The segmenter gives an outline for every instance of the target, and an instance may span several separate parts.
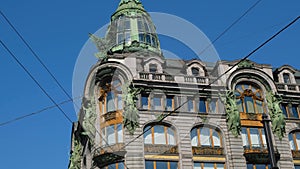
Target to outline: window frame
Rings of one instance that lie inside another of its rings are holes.
[[[244,141],[245,140],[243,140],[243,145],[244,149],[254,150],[261,149],[259,150],[265,149],[267,148],[266,137],[264,131],[264,129],[259,127],[244,127],[243,125],[242,130],[242,135],[243,133],[243,129],[246,129],[246,135],[247,140],[246,140],[248,144],[249,145],[244,145]],[[260,142],[259,147],[256,147],[252,145],[253,140],[251,138],[251,133],[250,129],[258,129],[259,135],[259,139],[258,141]],[[264,134],[264,138],[263,136]],[[241,138],[243,139],[243,137]]]
[[[144,140],[144,146],[145,144],[148,145],[177,145],[177,134],[175,128],[171,126],[163,124],[149,124],[151,125],[147,125],[144,129],[144,131],[148,130],[147,132],[145,132],[143,136]],[[161,126],[159,127],[163,126],[164,128],[164,139],[165,143],[163,144],[156,144],[155,137],[155,126]],[[174,142],[174,144],[170,144],[170,141],[168,135],[169,137],[169,129],[173,132]],[[146,139],[145,138],[146,135],[145,134],[149,132],[150,131],[151,137],[151,144],[149,143],[145,143]],[[150,130],[147,128],[149,127],[151,128]]]
[[[202,169],[206,169],[204,168],[205,166],[205,164],[213,164],[214,165],[214,169],[219,169],[217,168],[219,163],[220,164],[222,165],[223,163],[223,169],[226,169],[226,164],[223,162],[200,162],[194,161],[193,166],[194,169],[195,169],[195,164],[200,164],[200,168]]]
[[[192,145],[192,147],[204,147],[219,148],[223,148],[223,138],[221,132],[218,130],[213,129],[208,127],[198,126],[194,127],[190,132],[190,138],[191,140],[193,139],[192,135],[192,131],[196,129],[197,137],[197,146]],[[210,132],[209,139],[210,146],[202,146],[201,143],[201,129],[209,129],[209,134]],[[215,146],[213,134],[215,131],[218,135],[218,137],[220,141],[220,146]],[[191,142],[191,144],[193,144],[192,141]]]

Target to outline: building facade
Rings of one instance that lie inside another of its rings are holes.
[[[275,69],[270,65],[257,63],[247,60],[240,63],[236,61],[220,61],[214,64],[199,60],[186,60],[166,59],[161,51],[158,37],[150,17],[139,0],[121,0],[117,10],[111,17],[111,22],[105,38],[101,38],[91,35],[92,40],[100,51],[95,55],[100,59],[91,69],[86,81],[84,92],[84,97],[78,123],[74,124],[72,135],[72,148],[69,169],[193,169],[270,169],[269,151],[267,147],[267,140],[272,142],[277,165],[281,169],[287,169],[300,168],[300,106],[300,71],[288,65]],[[266,136],[263,123],[263,114],[267,115],[272,131],[270,136]],[[227,70],[231,70],[221,77]]]

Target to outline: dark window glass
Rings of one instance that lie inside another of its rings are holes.
[[[199,112],[204,113],[208,112],[207,111],[206,106],[206,99],[202,98],[200,98],[199,100],[199,104],[198,107],[199,105],[198,109],[199,107]]]
[[[173,109],[173,97],[169,96],[166,98],[166,110],[168,111],[172,111]]]
[[[151,37],[148,33],[146,36],[146,43],[151,45]]]
[[[155,162],[151,161],[147,161],[145,162],[146,166],[146,169],[154,169],[154,164],[153,163]]]
[[[192,75],[195,76],[199,76],[199,69],[197,68],[193,68],[191,69],[192,71]]]
[[[194,112],[194,106],[193,99],[191,98],[187,98],[189,99],[187,104],[188,106],[188,111],[190,112]]]
[[[289,74],[285,73],[283,75],[284,83],[292,83],[290,82],[290,78]]]
[[[154,73],[158,72],[157,71],[157,65],[155,64],[150,64],[149,67],[149,72]]]
[[[282,111],[286,118],[287,117],[288,117],[286,109],[287,104],[286,106],[286,104],[282,104],[281,107]]]
[[[142,96],[142,108],[144,109],[148,109],[148,96]]]
[[[295,118],[299,118],[298,112],[297,109],[297,105],[292,105],[292,107],[290,107],[290,111],[291,115]]]

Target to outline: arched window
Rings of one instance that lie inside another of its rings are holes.
[[[195,76],[199,76],[200,74],[199,73],[199,69],[194,67],[190,70],[192,71],[192,75]]]
[[[291,83],[290,76],[288,73],[284,73],[283,76],[284,83],[286,83],[290,84]]]
[[[174,129],[168,126],[162,125],[150,125],[145,128],[144,131],[146,131],[144,135],[144,143],[147,144],[153,144],[170,145],[176,145],[175,133]]]
[[[178,161],[175,159],[179,159],[178,154],[178,150],[176,137],[176,133],[174,128],[167,124],[150,124],[144,128],[144,140],[145,162],[145,169],[178,169]],[[159,155],[156,157],[152,155],[156,155],[154,154]]]
[[[120,44],[127,43],[131,42],[131,19],[128,17],[126,17],[122,15],[114,22],[116,22],[117,32],[117,44]]]
[[[101,136],[101,145],[104,147],[122,143],[124,142],[123,137],[124,128],[123,125],[122,110],[123,108],[121,82],[119,79],[115,79],[111,80],[109,77],[108,79],[104,79],[102,84],[101,84],[99,92],[100,92],[99,101],[101,118],[100,122]]]
[[[148,19],[147,17],[143,16],[137,18],[137,23],[139,35],[139,42],[144,43],[150,45],[154,47],[158,47],[158,40],[157,36],[155,32],[155,29],[152,23]]]
[[[213,129],[205,127],[197,127],[193,128],[190,135],[191,135],[191,142],[192,146],[197,147],[212,147],[210,148],[218,147],[222,147],[222,138],[220,132],[217,131]]]
[[[120,80],[114,80],[110,83],[107,83],[103,84],[100,90],[100,95],[99,99],[100,103],[100,110],[102,113],[103,114],[110,112],[112,112],[118,110],[122,110],[123,106],[122,99],[122,92],[121,88],[122,84],[121,84]]]
[[[250,84],[238,84],[235,89],[235,93],[237,100],[237,105],[240,112],[249,113],[263,113],[263,95],[261,89],[254,85]]]
[[[294,165],[295,169],[300,169],[300,163],[296,160],[300,158],[299,151],[300,153],[300,131],[294,131],[289,134],[289,142],[290,146],[293,156],[295,163]]]
[[[190,134],[191,140],[192,150],[194,157],[194,169],[222,169],[226,168],[225,165],[225,160],[223,151],[222,138],[221,134],[219,131],[212,128],[197,126],[192,129]],[[201,157],[206,156],[207,155],[211,156],[210,157],[208,161],[202,158]],[[215,161],[214,158],[221,162],[213,162],[211,161]],[[200,158],[199,160],[198,161],[199,156]]]

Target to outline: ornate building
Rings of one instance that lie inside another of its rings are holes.
[[[300,168],[300,128],[299,124],[300,82],[300,71],[286,65],[274,70],[271,65],[259,64],[248,60],[234,66],[239,61],[220,61],[215,65],[198,60],[177,60],[164,58],[154,24],[139,0],[121,0],[118,8],[111,18],[111,22],[105,38],[99,38],[91,34],[91,38],[99,49],[97,56],[99,60],[91,69],[86,81],[82,108],[79,114],[79,121],[73,126],[71,155],[69,169],[202,169],[270,169],[269,150],[266,143],[272,142],[277,165],[281,169]],[[272,130],[269,136],[264,129],[263,114],[267,115],[266,125],[270,125]],[[231,68],[229,73],[219,79],[216,78]]]

